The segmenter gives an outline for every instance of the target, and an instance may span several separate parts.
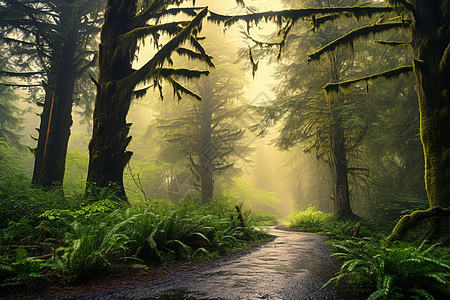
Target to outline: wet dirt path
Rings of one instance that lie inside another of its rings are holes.
[[[327,238],[313,234],[272,229],[271,233],[275,236],[274,240],[261,246],[239,252],[193,269],[168,275],[161,278],[136,285],[129,285],[109,291],[96,292],[79,295],[76,299],[344,299],[349,297],[338,292],[331,286],[321,290],[321,286],[332,276],[337,269],[336,263],[328,258],[328,248],[322,244]]]

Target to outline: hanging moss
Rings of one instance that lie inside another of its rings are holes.
[[[409,72],[413,71],[413,66],[402,66],[397,68],[387,71],[351,80],[334,83],[329,83],[324,87],[325,93],[337,93],[340,89],[344,89],[349,87],[355,83],[363,81],[367,81],[380,78],[388,79],[392,79],[397,77],[403,74],[409,73]]]
[[[394,41],[390,41],[376,40],[375,42],[383,45],[394,46],[392,47],[403,45],[411,45],[411,42]]]
[[[255,13],[244,15],[227,16],[211,12],[208,18],[211,22],[222,23],[226,26],[230,26],[239,21],[243,21],[249,24],[257,24],[261,21],[273,21],[280,24],[285,20],[290,20],[295,22],[306,17],[311,17],[315,15],[336,14],[346,16],[344,13],[350,14],[356,18],[359,19],[363,17],[370,17],[374,14],[379,13],[391,12],[394,9],[390,7],[368,7],[355,6],[351,7],[337,7],[317,8],[295,9],[276,11],[271,11],[260,13]]]
[[[191,50],[186,48],[180,47],[175,51],[181,56],[186,56],[191,59],[197,59],[201,60],[204,54],[197,52]],[[208,55],[210,61],[211,59],[212,61],[213,57]]]
[[[411,22],[409,20],[408,22],[404,21],[405,22],[392,22],[377,24],[372,24],[367,26],[361,27],[351,31],[337,39],[324,46],[313,53],[309,54],[307,58],[308,61],[317,60],[325,53],[328,52],[333,51],[337,48],[343,46],[352,45],[355,39],[365,37],[369,35],[382,32],[393,29],[400,28],[406,28],[410,26]]]
[[[171,68],[162,68],[155,70],[156,71],[154,72],[163,77],[169,77],[173,75],[185,77],[183,78],[197,78],[203,75],[208,75],[210,71],[195,70],[183,68],[177,68],[179,69]]]
[[[122,34],[117,37],[119,47],[123,49],[123,51],[128,51],[130,47],[130,44],[135,44],[137,40],[142,40],[147,36],[159,33],[166,33],[170,35],[174,35],[183,29],[183,26],[185,26],[189,23],[185,21],[178,22],[166,23],[162,24],[152,25],[136,28],[126,33]]]
[[[181,31],[168,42],[143,66],[138,70],[134,72],[130,75],[120,80],[120,86],[126,89],[130,87],[133,89],[138,84],[146,81],[155,79],[155,74],[154,70],[158,68],[163,65],[166,60],[170,57],[171,53],[177,50],[179,46],[183,44],[186,40],[190,39],[192,41],[191,37],[193,32],[200,26],[202,19],[207,15],[207,9],[203,9],[202,11],[198,13],[196,17],[190,21],[188,25],[184,27]],[[203,62],[208,60],[206,53],[205,52],[205,57],[202,58]]]

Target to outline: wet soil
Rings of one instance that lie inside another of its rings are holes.
[[[322,285],[337,271],[338,267],[336,262],[328,258],[328,249],[323,243],[327,238],[318,235],[277,229],[272,229],[271,233],[275,238],[271,241],[261,246],[241,251],[229,256],[198,266],[172,270],[166,275],[145,276],[138,278],[115,278],[111,287],[100,285],[90,289],[64,289],[43,294],[37,293],[32,299],[167,299],[340,299],[355,298],[331,286],[321,289]]]

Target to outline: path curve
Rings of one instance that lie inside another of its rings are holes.
[[[323,243],[327,238],[314,234],[272,229],[270,233],[275,236],[274,240],[261,246],[239,252],[230,256],[216,260],[193,269],[175,273],[137,285],[133,284],[107,291],[98,291],[81,295],[70,299],[199,299],[270,299],[274,300],[279,299],[287,300],[292,299],[349,299],[348,295],[338,292],[331,286],[321,290],[321,286],[335,273],[338,267],[335,261],[328,258],[328,249]]]

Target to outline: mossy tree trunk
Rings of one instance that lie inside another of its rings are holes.
[[[73,23],[72,10],[69,6],[60,16],[60,31],[63,36],[60,44],[56,46],[50,62],[51,68],[45,88],[45,97],[44,106],[39,129],[39,135],[32,181],[36,185],[44,187],[50,187],[55,184],[62,184],[64,176],[67,151],[68,144],[72,122],[72,112],[74,83],[76,76],[75,58],[77,47],[77,32]]]
[[[101,42],[99,46],[99,79],[97,83],[97,92],[93,117],[93,131],[91,140],[89,144],[89,165],[87,181],[94,184],[98,187],[106,187],[113,183],[117,185],[120,196],[125,197],[125,193],[123,185],[123,171],[133,153],[125,150],[131,139],[128,135],[131,124],[127,124],[126,119],[131,102],[133,87],[120,90],[121,86],[117,84],[117,81],[124,78],[133,72],[130,57],[120,52],[118,36],[125,34],[129,31],[129,26],[136,11],[136,1],[108,0],[101,35]],[[130,47],[136,47],[136,41]]]
[[[172,86],[175,94],[181,100],[181,93],[198,96],[180,84],[174,77],[191,78],[197,78],[210,72],[196,70],[167,68],[162,66],[167,62],[172,63],[171,55],[175,52],[185,55],[192,59],[210,62],[210,58],[196,39],[196,35],[200,30],[202,19],[207,15],[207,9],[188,9],[190,14],[194,13],[195,17],[190,21],[163,23],[158,22],[166,14],[171,15],[174,11],[168,11],[168,6],[179,3],[179,0],[143,2],[143,9],[137,12],[137,0],[108,0],[105,11],[99,48],[99,73],[93,118],[93,131],[91,140],[89,144],[89,161],[86,196],[95,193],[95,188],[112,187],[117,191],[120,198],[127,200],[123,182],[123,172],[133,153],[126,149],[132,137],[128,135],[131,124],[127,123],[126,119],[132,99],[135,94],[134,89],[140,83],[153,82],[154,86],[162,90],[161,81],[165,78]],[[173,37],[164,46],[160,47],[156,54],[137,70],[131,69],[135,56],[137,41],[148,36],[158,39],[161,34],[166,34]],[[198,52],[181,47],[188,41]],[[183,9],[175,9],[175,14],[183,11]],[[148,24],[150,19],[155,20],[153,25]]]
[[[420,131],[425,160],[425,183],[430,207],[450,208],[450,26],[449,22],[450,16],[450,1],[432,1],[416,0],[416,22],[413,32],[414,65],[417,81],[416,87],[419,99],[420,121]]]
[[[426,210],[418,210],[408,215],[402,217],[393,230],[388,239],[393,242],[424,219],[432,219],[432,226],[427,235],[427,239],[433,239],[440,236],[450,237],[448,225],[440,220],[447,220],[450,212],[450,80],[450,0],[416,0],[414,7],[414,23],[412,29],[412,46],[414,54],[414,70],[416,77],[416,89],[419,101],[420,121],[420,133],[425,161],[425,185],[430,208]]]

